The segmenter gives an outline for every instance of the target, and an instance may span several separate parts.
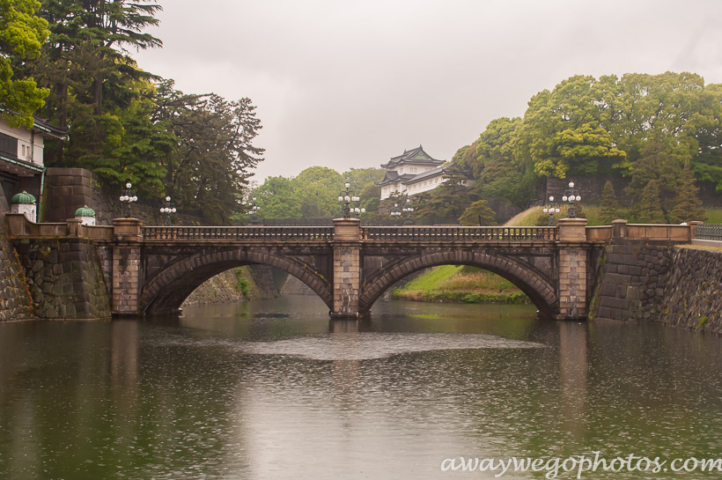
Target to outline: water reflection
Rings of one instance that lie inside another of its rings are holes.
[[[46,322],[0,325],[0,478],[25,479],[165,479],[404,478],[437,479],[442,459],[452,457],[564,456],[599,451],[608,456],[636,453],[675,458],[720,456],[718,438],[722,431],[722,378],[715,373],[722,367],[721,339],[663,327],[613,323],[561,323],[536,321],[533,309],[513,307],[379,303],[369,321],[329,324],[325,306],[303,298],[272,302],[187,309],[183,318],[174,321]],[[639,474],[599,474],[589,478],[637,479]],[[476,471],[473,478],[494,478]]]
[[[564,322],[559,324],[559,351],[562,412],[565,430],[571,434],[575,440],[580,441],[584,437],[585,429],[584,423],[588,394],[587,387],[588,365],[587,340],[587,324],[572,322]]]

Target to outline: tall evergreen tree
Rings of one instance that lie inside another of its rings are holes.
[[[607,180],[603,188],[602,197],[601,213],[600,218],[601,222],[605,224],[611,224],[612,221],[620,217],[619,205],[614,187],[611,180]]]
[[[643,189],[639,205],[638,221],[646,223],[662,223],[665,219],[664,214],[660,206],[660,195],[659,180],[651,180]]]
[[[706,220],[706,215],[701,201],[698,196],[699,189],[695,184],[695,179],[688,163],[682,171],[678,182],[677,195],[675,199],[675,205],[671,213],[671,218],[673,223],[678,223],[694,221],[702,221]]]

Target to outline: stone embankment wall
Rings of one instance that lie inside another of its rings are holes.
[[[77,238],[55,239],[19,240],[14,243],[15,248],[20,256],[28,287],[35,309],[35,315],[40,318],[53,319],[86,319],[107,318],[111,317],[110,302],[96,247],[89,241]]]
[[[296,277],[289,275],[286,281],[282,287],[280,293],[284,295],[295,295],[314,296],[318,295],[309,287]]]
[[[672,259],[672,244],[668,242],[660,242],[654,243],[635,240],[617,239],[607,246],[601,260],[601,273],[597,282],[596,291],[592,301],[590,317],[619,320],[657,320],[664,311],[664,291]]]
[[[671,267],[667,279],[664,296],[663,322],[673,324],[692,329],[713,332],[718,334],[722,333],[722,252],[718,251],[677,247],[673,249]]]
[[[228,270],[209,279],[196,289],[185,301],[183,305],[241,302],[252,299],[275,298],[280,296],[274,280],[272,267],[263,265],[251,265],[246,267]],[[245,283],[245,293],[241,283]]]
[[[8,239],[4,227],[0,224],[0,321],[19,319],[32,318],[33,316],[32,300],[25,279],[24,272],[19,262],[11,243]]]
[[[639,320],[661,323],[722,334],[722,252],[679,247],[667,242],[654,242],[617,239],[606,247],[594,297],[590,309],[590,318],[622,320]]]
[[[209,304],[219,303],[242,302],[248,300],[239,285],[239,282],[234,269],[223,272],[211,278],[205,282],[192,293],[185,301],[182,305]]]

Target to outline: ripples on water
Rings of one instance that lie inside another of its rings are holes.
[[[305,337],[269,342],[233,342],[221,339],[213,340],[189,340],[184,337],[159,341],[160,346],[183,346],[210,347],[221,346],[237,352],[260,355],[289,355],[309,359],[326,361],[379,359],[399,354],[447,350],[502,349],[538,348],[545,346],[537,343],[506,339],[496,336],[477,334],[461,334],[379,333],[360,332],[356,333],[334,333],[326,335]]]
[[[308,299],[280,299],[273,302],[188,309],[181,321],[45,322],[0,325],[0,479],[20,479],[365,479],[494,478],[490,473],[442,474],[439,468],[444,457],[569,456],[599,451],[608,457],[630,454],[673,457],[720,457],[719,437],[722,433],[721,339],[658,326],[611,323],[562,323],[537,321],[530,308],[380,303],[370,322],[329,324],[323,305]],[[720,478],[720,475],[655,476],[598,473],[584,478],[603,479],[680,478]],[[542,478],[529,474],[507,475],[502,478]]]

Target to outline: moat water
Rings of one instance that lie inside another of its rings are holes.
[[[369,322],[329,322],[325,306],[314,297],[283,297],[277,300],[188,308],[181,319],[127,320],[95,322],[36,322],[0,324],[0,479],[337,479],[544,478],[545,472],[506,471],[441,471],[451,460],[528,458],[548,460],[583,455],[608,459],[633,455],[663,461],[722,458],[722,339],[663,326],[613,323],[561,323],[536,320],[534,307],[377,302]],[[721,472],[602,472],[601,467],[580,477],[595,479],[722,478]],[[556,478],[576,478],[576,474],[562,473]]]

